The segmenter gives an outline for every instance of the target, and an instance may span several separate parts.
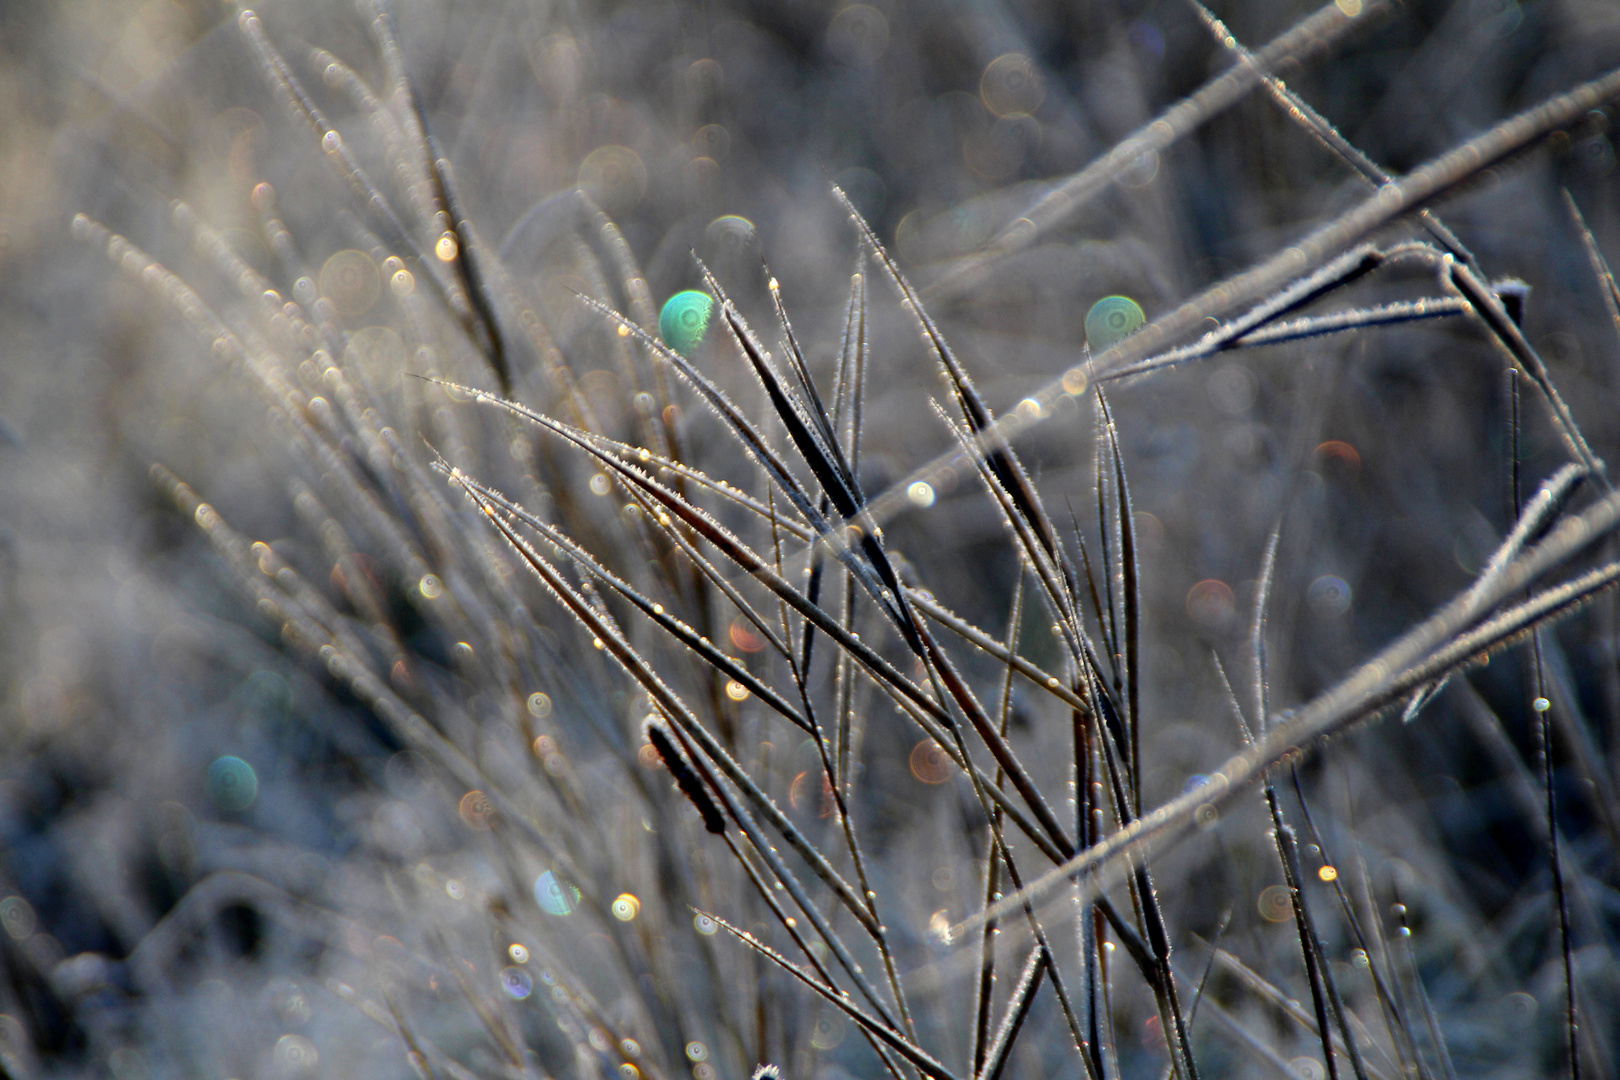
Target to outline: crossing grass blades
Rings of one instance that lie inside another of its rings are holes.
[[[388,154],[389,183],[374,181],[251,11],[238,24],[274,94],[352,198],[347,213],[389,263],[412,379],[384,391],[326,301],[299,292],[312,277],[266,183],[253,193],[277,271],[261,274],[186,206],[174,218],[241,297],[226,314],[130,242],[81,217],[74,229],[166,302],[268,402],[303,473],[289,481],[297,512],[342,574],[329,589],[271,546],[240,534],[186,481],[158,465],[152,478],[199,528],[282,643],[357,700],[460,803],[478,872],[459,855],[378,870],[415,922],[387,907],[318,912],[276,899],[298,922],[391,936],[332,964],[326,986],[429,1076],[675,1076],[809,1075],[819,1059],[865,1075],[985,1080],[1037,1070],[1106,1080],[1123,1075],[1299,1074],[1301,1053],[1334,1080],[1453,1075],[1446,1040],[1383,880],[1367,868],[1352,828],[1301,776],[1357,730],[1416,721],[1436,696],[1508,649],[1529,657],[1536,720],[1537,833],[1546,845],[1562,969],[1562,1059],[1571,1070],[1615,1052],[1577,978],[1552,762],[1544,636],[1620,581],[1610,536],[1620,522],[1620,497],[1521,324],[1522,290],[1498,280],[1439,217],[1441,200],[1620,98],[1620,72],[1568,89],[1399,177],[1381,170],[1276,74],[1347,27],[1344,3],[1327,5],[1271,46],[1252,52],[1200,8],[1232,67],[1026,210],[1001,234],[918,289],[841,189],[850,279],[833,369],[818,379],[775,278],[726,280],[692,256],[714,312],[701,341],[665,344],[645,278],[617,226],[583,194],[571,195],[588,289],[574,302],[594,323],[571,355],[467,216],[384,13],[368,22],[388,85],[375,89],[325,53],[328,77]],[[1284,521],[1277,521],[1256,576],[1242,671],[1221,669],[1239,749],[1180,795],[1152,806],[1146,688],[1159,674],[1145,640],[1143,540],[1112,400],[1116,387],[1256,348],[1440,319],[1473,320],[1513,369],[1515,446],[1523,407],[1549,418],[1569,462],[1532,492],[1511,481],[1519,519],[1469,587],[1310,699],[1279,711],[1268,678],[1268,612]],[[1076,360],[1020,410],[997,416],[930,310],[977,285],[1133,167],[1257,90],[1366,185],[1361,198],[1309,233]],[[1159,860],[1214,836],[1258,805],[1294,936],[1286,986],[1176,924],[1161,897]],[[974,479],[1018,567],[1001,609],[962,615],[947,608],[885,533],[911,484],[950,470]],[[875,320],[900,311],[939,373],[938,458],[886,492],[863,484]],[[901,747],[944,773],[970,854],[953,866],[967,905],[917,918],[919,854],[895,851],[898,829],[875,816],[879,756]],[[1018,451],[1020,437],[1059,414],[1095,446],[1092,502],[1050,506]],[[1432,296],[1370,305],[1343,300],[1359,283],[1413,270],[1432,276]],[[620,374],[622,419],[606,419],[575,373],[606,361]],[[1620,289],[1570,201],[1606,303],[1620,328]],[[1286,1034],[1254,1030],[1232,1001],[1264,1001]],[[732,293],[762,294],[772,321],[752,323]],[[416,626],[453,645],[442,662],[424,655]],[[492,1047],[480,1071],[466,1063],[471,1041]],[[446,888],[478,901],[441,911]],[[1142,999],[1147,1028],[1119,1022]]]

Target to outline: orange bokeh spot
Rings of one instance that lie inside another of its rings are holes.
[[[1225,624],[1235,614],[1235,598],[1231,588],[1225,583],[1216,579],[1207,579],[1194,584],[1187,594],[1186,607],[1189,615],[1196,624],[1215,629]]]
[[[729,630],[729,636],[732,643],[738,650],[747,653],[759,652],[765,648],[766,640],[748,625],[739,619],[731,623]]]
[[[1342,461],[1355,471],[1359,471],[1361,464],[1361,457],[1359,453],[1351,444],[1338,440],[1329,440],[1323,442],[1315,449],[1314,453],[1325,458],[1335,458]]]
[[[924,739],[915,745],[909,756],[910,771],[920,781],[926,784],[935,785],[943,783],[949,779],[955,770],[955,764],[947,754],[931,739]]]
[[[458,808],[459,815],[469,827],[480,830],[485,830],[491,827],[495,813],[493,804],[487,795],[481,790],[473,790],[466,793],[460,801]]]
[[[813,781],[813,776],[820,776],[821,800],[819,816],[823,818],[830,817],[834,810],[834,806],[831,787],[825,772],[813,772],[806,770],[796,775],[790,785],[789,794],[790,805],[796,810],[807,808],[800,803],[808,804],[810,797],[806,789]]]

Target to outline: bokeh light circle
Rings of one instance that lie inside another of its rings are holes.
[[[213,762],[207,771],[206,788],[209,798],[221,810],[227,812],[240,812],[251,806],[256,799],[258,791],[258,779],[252,767],[240,758],[232,756],[222,756]]]
[[[1272,885],[1262,890],[1257,899],[1257,907],[1262,917],[1271,922],[1283,922],[1292,918],[1293,912],[1291,896],[1287,887],[1282,885]]]
[[[1043,76],[1039,68],[1031,58],[1020,53],[1010,52],[998,56],[987,65],[980,79],[980,96],[986,108],[997,117],[1033,113],[1044,100],[1045,93]]]
[[[549,870],[539,875],[535,883],[534,892],[538,905],[549,914],[560,916],[566,916],[572,913],[580,900],[580,891]]]
[[[675,294],[666,302],[660,314],[659,325],[660,336],[669,347],[685,356],[698,346],[706,335],[713,310],[713,300],[708,294],[697,290],[687,290]]]
[[[381,284],[377,265],[364,251],[348,249],[336,253],[326,260],[319,272],[318,281],[320,292],[341,315],[357,316],[365,313],[374,305],[380,294]]]
[[[1139,330],[1146,322],[1144,310],[1133,300],[1126,296],[1112,295],[1100,299],[1089,310],[1085,320],[1085,330],[1088,344],[1094,353],[1103,351]]]
[[[909,767],[914,777],[925,784],[934,785],[945,783],[955,773],[955,764],[945,752],[932,738],[920,740],[913,748],[909,756]]]
[[[1350,586],[1342,578],[1332,575],[1324,575],[1312,582],[1307,591],[1307,602],[1312,610],[1319,615],[1330,616],[1342,615],[1349,610],[1352,600],[1352,592]]]
[[[499,976],[502,990],[509,997],[515,1000],[526,1000],[532,992],[533,986],[532,977],[520,967],[509,966],[503,969]]]

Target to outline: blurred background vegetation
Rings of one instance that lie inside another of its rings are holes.
[[[333,987],[365,987],[389,948],[426,953],[490,932],[455,889],[514,903],[502,869],[531,884],[538,869],[335,675],[286,642],[149,471],[158,462],[334,596],[352,596],[296,496],[308,466],[256,389],[153,294],[70,229],[81,212],[148,251],[228,313],[252,307],[174,214],[179,199],[261,274],[277,266],[254,193],[265,181],[381,399],[420,415],[450,406],[486,453],[517,437],[488,413],[416,387],[382,261],[370,258],[357,206],[274,95],[231,7],[207,0],[0,2],[0,918],[0,1069],[20,1076],[405,1076],[410,1070],[398,1033]],[[468,217],[538,312],[609,431],[633,427],[632,389],[575,292],[602,294],[570,247],[586,229],[569,193],[583,187],[620,228],[655,300],[702,283],[689,253],[702,254],[747,310],[767,312],[766,257],[818,376],[830,376],[857,244],[829,184],[840,185],[919,287],[992,408],[1005,414],[1080,361],[1091,303],[1121,293],[1155,315],[1280,248],[1363,197],[1362,184],[1259,92],[1212,118],[966,289],[926,291],[1049,190],[1231,64],[1228,53],[1180,0],[886,0],[844,5],[806,0],[400,0],[393,7],[404,63]],[[1273,614],[1272,703],[1297,706],[1468,584],[1512,522],[1505,358],[1476,324],[1458,318],[1247,351],[1118,386],[1112,395],[1143,550],[1145,807],[1178,794],[1240,744],[1211,656],[1246,672],[1249,622],[1266,538],[1283,523]],[[1368,897],[1416,929],[1410,969],[1434,1009],[1418,1062],[1434,1075],[1563,1075],[1563,988],[1524,663],[1514,652],[1454,683],[1415,723],[1383,722],[1339,741],[1305,776],[1344,845],[1354,836]],[[1401,173],[1616,62],[1620,9],[1606,0],[1413,0],[1377,14],[1286,72],[1290,86],[1387,171]],[[1572,196],[1611,263],[1620,257],[1620,202],[1610,108],[1473,184],[1439,210],[1489,274],[1529,283],[1523,322],[1599,457],[1620,454],[1620,339],[1561,191]],[[1615,1075],[1620,961],[1620,683],[1613,602],[1605,598],[1549,639],[1555,774],[1572,889],[1573,955],[1591,1074]],[[915,729],[873,721],[860,805],[919,982],[957,987],[923,1024],[959,1057],[967,981],[927,926],[974,910],[984,839],[969,796],[918,771]],[[1214,934],[1291,998],[1308,998],[1258,797],[1155,867],[1170,924],[1196,975]],[[559,739],[592,819],[680,800],[629,791],[611,762],[637,753],[627,687],[543,598],[534,601],[538,705],[517,745]],[[796,1077],[877,1074],[878,1064],[843,1021],[714,938],[702,985],[757,984],[760,1022],[662,1047],[665,1069],[731,1078],[768,1059]],[[890,545],[945,604],[1004,636],[1016,564],[998,515],[966,471],[888,525]],[[875,274],[862,481],[875,495],[952,445],[928,404],[944,392],[907,316]],[[305,85],[380,179],[389,171],[327,54],[377,88],[387,80],[365,17],[346,4],[269,0],[254,9]],[[606,1075],[621,1056],[586,1023],[555,1048],[516,1021],[535,1053],[514,1063],[485,1044],[450,976],[398,961],[424,999],[401,1005],[472,1073]],[[406,602],[411,584],[384,566],[375,578],[412,662],[461,706],[451,740],[478,749],[498,697],[458,668],[457,641]],[[1088,409],[1068,409],[1018,443],[1055,517],[1092,520],[1095,431]],[[1320,1044],[1224,968],[1209,994],[1299,1075],[1321,1077]],[[1167,1066],[1150,994],[1122,984],[1116,1004],[1122,1074],[1155,1077]],[[1315,10],[1312,4],[1215,4],[1235,40],[1257,49]],[[1527,403],[1518,466],[1525,496],[1564,460],[1553,426]],[[1020,1076],[1074,1066],[1055,1007],[1043,999],[1031,1020],[1053,1032],[1014,1067]],[[1348,305],[1432,295],[1432,273],[1413,269],[1355,285]],[[712,429],[691,425],[694,453],[741,486],[757,481]],[[1266,1075],[1254,1050],[1210,1035],[1207,1075]],[[677,998],[700,953],[678,942],[649,997]],[[780,799],[814,757],[759,764]],[[704,902],[723,915],[743,903],[735,881]],[[1351,942],[1329,927],[1330,953],[1353,976]],[[1014,729],[1039,723],[1045,704],[1014,702]],[[697,861],[637,872],[708,879]],[[538,405],[537,377],[521,376],[514,395]],[[444,372],[494,388],[476,363]],[[683,909],[659,933],[693,935]],[[510,918],[543,925],[545,900]]]

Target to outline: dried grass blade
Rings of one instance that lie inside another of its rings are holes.
[[[1109,614],[1105,608],[1096,584],[1096,579],[1089,553],[1077,516],[1071,503],[1068,507],[1072,535],[1079,552],[1089,598],[1099,626],[1099,631],[1105,641],[1111,640],[1112,632],[1109,625]]]
[[[1112,482],[1112,469],[1108,466],[1107,455],[1112,452],[1113,444],[1099,433],[1096,442],[1093,475],[1099,540],[1104,609],[1106,616],[1106,636],[1109,657],[1116,667],[1114,682],[1116,693],[1119,686],[1121,675],[1117,668],[1120,645],[1120,619],[1115,588],[1114,553],[1117,545],[1111,540],[1109,487]],[[1106,424],[1106,418],[1099,403],[1096,421],[1100,428]]]
[[[770,909],[777,922],[785,928],[796,945],[815,970],[824,987],[832,988],[836,985],[829,971],[800,933],[794,920],[787,915],[764,877],[736,844],[728,837],[728,846],[739,863],[743,867],[759,895]],[[887,1050],[874,1034],[863,1028],[862,1033],[884,1064],[887,1071],[897,1080],[902,1080],[902,1075],[891,1059]]]
[[[468,494],[517,553],[540,576],[545,585],[646,691],[651,699],[681,732],[694,740],[735,786],[742,790],[776,830],[789,842],[870,932],[878,930],[865,907],[819,851],[798,830],[706,730],[676,694],[626,640],[603,620],[593,607],[504,519],[498,509],[474,488],[465,485],[460,470],[451,469],[451,480]]]
[[[769,292],[777,319],[787,346],[790,369],[798,386],[802,413],[811,422],[819,444],[827,458],[827,464],[837,475],[841,483],[856,502],[860,501],[858,485],[840,451],[840,444],[835,432],[835,422],[829,415],[807,366],[800,346],[781,299],[781,289],[775,278],[771,276]]]
[[[914,651],[918,651],[911,618],[902,606],[895,574],[868,527],[860,529],[859,555],[816,508],[801,485],[752,424],[712,381],[700,373],[686,358],[655,339],[637,325],[593,298],[580,296],[584,303],[601,313],[676,369],[722,420],[816,532],[887,615]],[[747,355],[752,336],[711,278],[732,333]],[[797,415],[790,403],[783,418]],[[880,562],[871,562],[874,551]]]
[[[981,930],[979,945],[980,958],[979,973],[975,986],[974,1018],[969,1058],[971,1074],[981,1075],[985,1062],[995,976],[995,943],[998,933],[996,920],[987,920]],[[991,817],[991,839],[986,851],[986,865],[982,891],[984,907],[988,908],[996,899],[999,891],[1000,863],[997,855],[998,843],[995,837],[1001,826],[1001,810],[997,808]],[[1005,650],[1008,657],[1015,656],[1023,607],[1024,573],[1019,573],[1015,578]],[[1008,663],[1005,668],[999,722],[1001,733],[1006,734],[1011,714],[1012,664]],[[999,769],[994,783],[999,789],[1005,780]]]
[[[868,248],[872,251],[900,292],[906,309],[916,319],[925,340],[947,375],[967,427],[981,443],[986,461],[1010,496],[1019,513],[1026,518],[1050,558],[1060,565],[1063,557],[1054,531],[1024,470],[1007,442],[1000,436],[990,413],[919,297],[890,255],[844,192],[835,186],[832,193],[844,207]]]
[[[1373,327],[1465,315],[1473,309],[1461,298],[1441,296],[1411,301],[1399,301],[1272,324],[1240,336],[1231,347],[1246,348],[1266,346]],[[1212,355],[1216,350],[1202,347],[1202,342],[1196,350],[1176,359],[1176,363]]]
[[[281,102],[295,122],[303,123],[314,134],[337,174],[382,233],[382,238],[387,245],[407,254],[427,271],[426,275],[449,301],[443,282],[431,270],[431,264],[383,195],[370,180],[337,131],[331,127],[267,35],[256,13],[245,8],[238,17],[238,24]]]
[[[718,386],[696,369],[689,360],[652,336],[637,324],[593,297],[579,295],[579,300],[609,320],[623,333],[634,338],[675,369],[726,426],[801,514],[813,521],[817,516],[809,496],[755,426]],[[827,531],[824,522],[818,532]]]
[[[1607,487],[1603,462],[1594,455],[1575,421],[1572,413],[1553,383],[1549,372],[1536,349],[1528,341],[1517,322],[1508,312],[1498,292],[1486,284],[1476,273],[1463,263],[1453,262],[1447,279],[1469,303],[1503,348],[1540,392],[1552,411],[1554,421],[1568,449],[1577,462]]]
[[[1002,1023],[996,1033],[983,1066],[975,1072],[975,1080],[999,1080],[1014,1042],[1021,1030],[1045,969],[1047,961],[1045,951],[1037,945],[1030,953],[1008,1003]]]
[[[1147,358],[1163,352],[1176,340],[1196,329],[1208,318],[1220,318],[1274,291],[1387,226],[1453,192],[1488,169],[1503,162],[1560,129],[1579,122],[1591,109],[1620,96],[1620,70],[1616,70],[1528,109],[1381,188],[1369,198],[1254,267],[1205,290],[1095,357],[1029,396],[1042,405],[1041,417],[1054,414],[1048,406],[1070,394],[1065,379],[1076,385],[1123,377]],[[913,472],[901,486],[913,479],[930,480],[961,463],[960,451],[949,451]],[[1012,413],[995,420],[995,437],[1010,439],[1041,420]],[[895,490],[871,501],[874,519],[882,521],[905,503],[904,490]]]
[[[1050,847],[1072,851],[1073,847],[1040,789],[1018,759],[1008,742],[999,734],[966,682],[923,625],[918,623],[918,632],[924,647],[924,659],[931,673],[936,674],[998,764],[1003,769],[1050,841]],[[958,743],[959,756],[964,760],[970,760],[958,725],[953,720],[947,728]],[[988,818],[990,809],[987,803],[984,808]]]
[[[1110,447],[1110,457],[1113,467],[1119,538],[1120,598],[1123,630],[1118,669],[1122,672],[1124,685],[1122,719],[1127,735],[1127,771],[1129,776],[1133,815],[1140,816],[1142,766],[1140,746],[1140,610],[1138,552],[1132,506],[1117,431],[1105,394],[1099,387],[1097,397],[1105,419],[1105,431]]]
[[[1286,724],[1273,727],[1268,735],[1228,761],[1215,775],[1219,786],[1206,797],[1199,796],[1200,788],[1170,801],[1078,855],[984,913],[950,928],[952,935],[964,932],[985,918],[1001,916],[1071,877],[1097,892],[1118,878],[1115,863],[1142,856],[1150,846],[1168,847],[1186,835],[1203,805],[1219,808],[1274,767],[1296,759],[1314,743],[1386,709],[1409,689],[1506,647],[1525,634],[1557,622],[1620,581],[1620,561],[1615,561],[1548,589],[1473,629],[1446,640],[1441,648],[1407,666],[1399,677],[1384,676],[1389,658],[1442,621],[1447,608],[1360,669],[1357,675],[1315,700]],[[1373,688],[1365,685],[1375,670],[1380,672]]]
[[[752,817],[728,788],[717,780],[704,757],[696,752],[695,744],[699,734],[676,722],[671,729],[680,742],[696,772],[725,805],[727,811],[801,911],[809,920],[850,979],[880,1014],[886,1023],[896,1023],[882,1000],[827,919],[808,897],[773,845],[765,837]],[[675,720],[669,713],[665,712],[664,717]]]
[[[1266,91],[1282,108],[1284,115],[1294,120],[1321,143],[1375,187],[1389,181],[1389,175],[1298,95],[1288,88],[1284,81],[1267,71],[1262,62],[1235,37],[1221,20],[1214,16],[1203,4],[1193,0],[1192,6],[1220,46],[1232,53],[1240,64],[1251,66],[1261,73]],[[1473,256],[1455,235],[1430,210],[1421,210],[1418,215],[1425,227],[1446,251],[1472,265],[1478,266]]]
[[[795,965],[749,932],[740,930],[716,915],[699,911],[748,947],[755,950],[838,1009],[863,1029],[875,1036],[904,1057],[925,1074],[943,1080],[957,1080],[953,1073],[927,1053],[907,1040],[890,1025],[880,1023],[859,1010],[843,993],[834,991],[806,975]]]
[[[686,555],[697,573],[715,586],[780,655],[790,657],[790,648],[773,627],[726,577],[678,529],[659,520],[655,502],[663,505],[663,500],[650,495],[646,489],[627,478],[639,476],[625,460],[605,450],[603,446],[623,446],[612,440],[577,429],[513,402],[489,397],[474,389],[446,383],[451,388],[473,396],[480,402],[497,404],[508,412],[559,435],[583,449],[619,477],[642,508],[652,514],[654,522],[674,545]],[[773,522],[778,521],[773,507],[758,507],[763,516]]]
[[[721,304],[721,311],[734,337],[766,391],[772,405],[798,451],[838,513],[847,522],[858,522],[864,500],[831,432],[831,427],[817,397],[810,418],[782,383],[762,349],[735,308],[705,268],[705,277]],[[910,617],[904,610],[899,579],[881,546],[875,529],[857,524],[848,530],[856,535],[852,547],[860,552],[870,573],[875,573],[881,588],[867,587],[874,601],[888,614],[914,653],[921,653],[921,644],[915,635]],[[870,575],[862,575],[863,584]]]
[[[1338,1030],[1357,1080],[1366,1080],[1366,1073],[1345,1019],[1341,1000],[1304,895],[1295,835],[1284,819],[1274,786],[1268,781],[1265,785],[1265,797],[1272,824],[1273,839],[1283,869],[1296,929],[1311,991],[1317,1031],[1321,1044],[1329,1080],[1338,1080],[1339,1069],[1334,1050],[1329,1014]]]
[[[435,202],[448,220],[455,243],[454,257],[448,262],[458,276],[470,310],[466,328],[492,367],[503,396],[511,396],[513,384],[507,344],[482,263],[485,254],[469,219],[463,214],[449,161],[441,155],[427,122],[425,110],[412,82],[404,77],[402,84],[427,158]]]
[[[818,395],[807,401],[795,396],[783,382],[751,328],[712,274],[700,261],[698,265],[733,338],[765,391],[772,407],[799,453],[823,490],[843,517],[852,518],[858,510],[860,499],[853,486],[853,480],[832,436],[831,426]],[[800,375],[803,363],[780,301],[779,286],[769,290],[789,345],[789,353],[796,375]],[[798,380],[814,393],[806,371]]]
[[[460,388],[476,401],[516,413],[589,453],[629,487],[642,492],[716,548],[740,568],[750,574],[836,641],[839,647],[858,659],[879,682],[893,689],[943,725],[954,725],[949,713],[867,645],[844,629],[817,605],[811,604],[762,557],[744,544],[707,513],[655,481],[634,464],[599,449],[594,438],[520,404],[507,401],[472,388]]]
[[[1284,1017],[1315,1038],[1320,1036],[1320,1029],[1312,1015],[1296,999],[1245,964],[1240,958],[1215,944],[1211,944],[1211,963],[1220,967],[1224,973],[1231,977],[1256,997],[1276,1009]],[[1374,1069],[1368,1074],[1375,1080],[1393,1080],[1387,1073]]]
[[[1403,914],[1398,916],[1401,932],[1394,938],[1394,950],[1399,952],[1409,970],[1413,991],[1421,1006],[1430,1043],[1439,1062],[1444,1080],[1457,1080],[1448,1049],[1430,1000],[1422,975],[1410,946],[1410,931]],[[1399,902],[1400,894],[1397,890],[1395,911],[1405,912],[1405,905]],[[1579,1080],[1579,1067],[1577,1063],[1573,1068],[1572,1080]]]
[[[1610,266],[1598,247],[1594,236],[1570,193],[1565,188],[1562,193],[1566,207],[1582,239],[1582,244],[1599,284],[1606,308],[1618,334],[1620,334],[1620,287]]]
[[[1577,517],[1565,518],[1546,539],[1511,564],[1485,596],[1457,598],[1396,641],[1335,686],[1308,703],[1291,718],[1270,728],[1255,744],[1230,758],[1203,786],[1173,799],[1033,882],[1029,895],[1010,896],[995,910],[997,915],[1069,878],[1097,876],[1119,858],[1141,854],[1150,844],[1163,844],[1186,835],[1203,805],[1219,808],[1279,764],[1309,750],[1323,738],[1385,708],[1407,690],[1539,624],[1562,616],[1620,577],[1620,563],[1611,564],[1537,594],[1535,598],[1470,631],[1480,611],[1520,591],[1620,526],[1620,493],[1611,493]]]
[[[796,850],[874,938],[884,932],[866,907],[860,905],[848,885],[724,750],[616,629],[513,529],[491,504],[484,503],[476,492],[462,484],[461,474],[453,470],[450,478],[467,492],[501,534],[552,592],[624,669],[641,685],[680,739],[694,766],[726,806],[729,813],[769,865],[861,991],[887,1020],[886,1008],[832,928],[767,841],[760,834],[757,825],[728,789],[714,779],[706,762],[712,760],[768,819],[775,830]],[[702,747],[703,757],[695,752],[694,745]]]
[[[950,732],[957,725],[946,710],[897,671],[887,661],[816,606],[810,604],[763,560],[701,511],[682,500],[622,461],[606,455],[598,457],[623,480],[656,497],[665,507],[815,624],[863,667],[912,716],[924,722],[924,727],[981,784],[985,778],[952,744]],[[727,776],[746,791],[776,828],[780,830],[845,902],[860,905],[857,916],[870,933],[879,933],[877,921],[790,822],[761,794],[700,725],[697,735],[707,751],[721,756]],[[1072,851],[1063,840],[1055,843],[1011,802],[1001,804],[1024,833],[1055,863]],[[589,441],[570,433],[564,425],[510,402],[469,390],[478,400],[519,412],[590,451]],[[517,546],[525,559],[539,558],[518,538]],[[657,678],[644,664],[637,678]]]
[[[1109,379],[1159,348],[1162,343],[1193,328],[1206,317],[1222,317],[1240,305],[1272,291],[1389,224],[1452,193],[1490,167],[1500,163],[1561,128],[1579,121],[1589,110],[1620,95],[1620,70],[1616,70],[1532,107],[1434,159],[1402,178],[1391,180],[1370,197],[1262,263],[1206,290],[1094,358],[1097,379]]]
[[[833,447],[842,449],[852,487],[856,492],[860,490],[857,470],[861,400],[864,389],[864,322],[865,318],[864,257],[863,253],[857,256],[857,269],[852,275],[834,381],[834,410],[828,440]],[[839,778],[845,774],[843,748],[847,739],[847,713],[845,707],[845,659],[840,655],[836,661],[838,686],[838,715],[834,732],[834,757]],[[824,564],[821,551],[812,552],[811,579],[807,592],[812,603],[818,603]],[[813,626],[805,623],[802,668],[807,673],[810,669],[815,635]],[[853,413],[847,449],[840,434]],[[848,611],[854,602],[852,593],[845,602],[844,610]],[[844,577],[846,589],[854,583]],[[785,327],[786,317],[783,311],[781,315]],[[803,378],[809,382],[807,371]]]
[[[1274,526],[1267,543],[1257,584],[1254,614],[1251,625],[1251,650],[1254,667],[1254,699],[1260,730],[1265,731],[1270,716],[1266,636],[1266,622],[1269,597],[1274,578],[1276,558],[1281,536],[1282,523],[1280,519]]]
[[[474,489],[503,512],[537,532],[584,571],[610,588],[671,636],[696,653],[708,664],[746,687],[763,702],[806,733],[814,733],[809,721],[771,687],[698,634],[691,626],[676,618],[596,561],[592,555],[562,532],[494,489],[463,474],[463,484]]]
[[[972,454],[970,437],[946,416],[936,402],[936,412],[974,463],[983,484],[1009,524],[1026,562],[1033,569],[1052,612],[1058,620],[1054,625],[1061,633],[1072,660],[1079,667],[1089,644],[1082,639],[1083,629],[1061,570],[1053,564],[1050,552],[1039,541],[1028,518],[1020,513],[1011,494],[984,458]]]
[[[1111,185],[1145,155],[1161,152],[1242,100],[1262,83],[1258,72],[1280,70],[1326,48],[1355,27],[1367,25],[1392,8],[1385,0],[1371,0],[1353,17],[1338,3],[1327,3],[1258,51],[1255,65],[1234,65],[1121,141],[1108,152],[1031,205],[979,253],[966,258],[929,290],[931,295],[955,295],[976,285],[993,263],[1029,247],[1044,234],[1068,220],[1091,199]]]
[[[1329,1024],[1329,1011],[1334,1017],[1357,1080],[1366,1080],[1366,1074],[1345,1019],[1337,988],[1304,896],[1294,834],[1284,821],[1274,786],[1268,777],[1264,785],[1264,795],[1272,825],[1273,839],[1283,870],[1316,1015],[1316,1022],[1329,1080],[1337,1080],[1339,1074]],[[1263,731],[1270,715],[1268,696],[1267,659],[1265,627],[1267,611],[1281,533],[1280,520],[1267,543],[1257,590],[1252,638],[1255,669],[1255,699]]]
[[[1535,761],[1541,782],[1549,863],[1558,918],[1559,945],[1565,998],[1564,1007],[1565,1042],[1572,1080],[1580,1080],[1581,1070],[1576,991],[1572,957],[1569,909],[1557,814],[1557,802],[1552,773],[1550,711],[1540,631],[1532,633],[1530,655],[1535,739]],[[1448,1077],[1451,1071],[1449,1058],[1436,1035]],[[1422,1000],[1429,1015],[1431,1028],[1435,1027],[1427,994]]]
[[[1010,666],[1034,686],[1059,699],[1072,708],[1089,715],[1094,711],[1091,703],[1064,683],[1060,678],[1035,665],[1026,658],[1008,650],[1006,646],[940,604],[936,598],[920,590],[908,589],[908,601],[929,618],[950,630],[993,659]]]

